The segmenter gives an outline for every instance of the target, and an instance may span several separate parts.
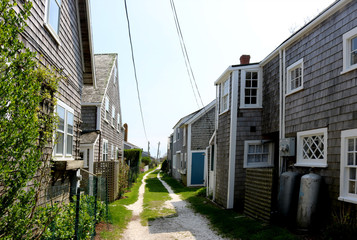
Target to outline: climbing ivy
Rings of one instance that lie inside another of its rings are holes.
[[[0,0],[0,239],[27,239],[39,237],[51,220],[51,216],[57,212],[47,215],[46,219],[42,218],[45,207],[39,207],[40,198],[50,173],[50,167],[52,138],[56,119],[53,109],[55,102],[54,95],[61,77],[57,70],[41,65],[36,59],[36,53],[27,49],[19,38],[26,26],[26,19],[30,16],[31,2],[26,1],[18,7],[16,1],[6,0]]]

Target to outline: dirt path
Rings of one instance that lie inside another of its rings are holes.
[[[133,217],[126,230],[123,235],[123,240],[136,240],[143,239],[147,240],[156,239],[201,239],[208,240],[223,239],[210,229],[208,225],[208,220],[198,214],[193,212],[192,209],[188,208],[188,203],[180,199],[178,195],[174,193],[168,184],[159,178],[159,173],[158,178],[163,184],[170,194],[171,200],[165,202],[165,207],[170,208],[175,208],[178,216],[177,217],[163,218],[158,219],[149,222],[149,226],[142,226],[140,222],[140,214],[143,209],[143,196],[145,189],[145,180],[148,174],[143,177],[143,183],[139,189],[139,196],[138,201],[133,204],[128,206],[128,209],[133,210]]]

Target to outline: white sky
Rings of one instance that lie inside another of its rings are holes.
[[[203,102],[206,105],[214,99],[216,91],[213,83],[229,65],[239,64],[239,59],[242,54],[251,54],[251,62],[258,62],[262,60],[287,38],[291,35],[291,30],[299,28],[331,4],[334,0],[196,0],[175,0],[176,9],[192,67]],[[144,119],[152,157],[156,157],[158,142],[160,142],[160,156],[166,153],[168,136],[173,132],[172,127],[183,117],[198,109],[192,90],[182,55],[169,0],[127,0],[131,31]],[[91,9],[94,53],[119,53],[119,80],[123,124],[127,122],[129,131],[128,141],[147,150],[147,143],[142,124],[131,57],[124,4],[124,0],[91,0]]]

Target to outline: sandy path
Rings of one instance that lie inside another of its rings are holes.
[[[165,207],[170,208],[175,208],[178,216],[177,217],[163,218],[158,219],[149,222],[149,226],[142,226],[140,222],[140,214],[143,209],[143,196],[145,189],[145,180],[149,172],[143,179],[143,183],[139,189],[139,196],[138,201],[133,204],[128,206],[128,209],[133,210],[133,217],[126,230],[123,235],[123,240],[136,240],[143,239],[147,240],[156,239],[201,239],[207,240],[223,239],[210,229],[208,225],[208,220],[198,214],[193,212],[192,209],[188,208],[188,203],[181,200],[179,196],[173,192],[169,185],[158,177],[170,194],[171,200],[165,202]]]

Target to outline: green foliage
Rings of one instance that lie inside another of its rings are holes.
[[[141,162],[145,164],[144,166],[149,165],[151,162],[152,161],[150,157],[148,156],[144,156],[146,157],[142,157]]]
[[[131,168],[140,166],[141,161],[142,149],[125,149],[124,152],[124,157],[127,163],[130,167]]]
[[[17,1],[0,0],[0,124],[0,238],[15,239],[28,239],[32,236],[40,236],[46,221],[55,213],[48,211],[47,219],[39,220],[42,215],[41,211],[46,212],[45,208],[38,208],[39,194],[44,187],[43,183],[47,182],[46,175],[50,166],[50,155],[44,155],[43,151],[52,139],[56,118],[53,112],[54,97],[60,77],[55,73],[38,64],[35,58],[36,54],[25,47],[19,39],[19,34],[23,32],[26,26],[26,20],[29,16],[32,3],[27,1],[17,7]]]
[[[118,185],[118,199],[120,199],[128,188],[129,187],[128,183],[129,171],[129,167],[125,162],[121,161],[119,161],[119,168]]]
[[[74,202],[69,203],[61,206],[57,204],[50,206],[45,206],[42,217],[42,221],[46,222],[48,220],[44,218],[51,212],[55,212],[57,213],[47,228],[42,236],[42,239],[70,239],[74,237],[75,231],[74,227],[75,223],[76,197],[74,197]],[[80,208],[79,229],[78,233],[79,233],[78,239],[91,239],[94,233],[95,229],[95,223],[100,221],[104,219],[105,213],[105,205],[102,201],[97,201],[97,210],[95,216],[94,205],[95,200],[93,196],[81,195],[80,200]]]

